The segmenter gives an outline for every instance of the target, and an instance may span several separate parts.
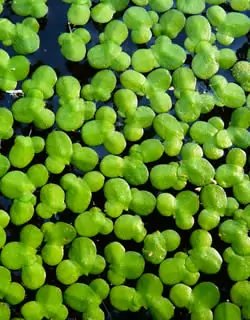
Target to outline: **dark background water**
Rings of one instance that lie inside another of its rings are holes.
[[[48,0],[49,12],[46,18],[40,19],[40,30],[39,34],[41,43],[39,50],[28,57],[32,65],[30,75],[39,65],[49,65],[54,68],[58,76],[67,75],[72,75],[78,79],[82,85],[86,84],[96,72],[89,65],[85,59],[80,63],[67,62],[60,53],[60,49],[57,39],[61,33],[69,31],[67,20],[67,12],[69,5],[57,0]],[[177,251],[186,251],[190,250],[189,238],[192,231],[200,226],[196,223],[192,230],[184,231],[176,228],[174,221],[171,217],[162,217],[156,211],[151,215],[143,219],[149,234],[157,230],[176,229],[181,237],[181,244]],[[205,275],[201,274],[200,281],[212,281],[220,288],[221,296],[221,302],[231,298],[229,292],[233,284],[227,275],[226,264],[224,263],[219,273],[215,275]],[[151,319],[150,315],[145,309],[137,313],[125,312],[119,312],[114,310],[107,299],[101,306],[105,313],[107,320],[120,320],[131,319],[144,320]],[[41,135],[45,137],[50,130],[42,132],[31,125],[21,125],[15,122],[15,135],[9,141],[2,141],[0,148],[1,153],[7,155],[13,143],[15,136],[22,134]],[[235,40],[231,46],[236,52],[239,59],[247,60],[248,37],[243,37]],[[97,43],[99,33],[103,31],[104,26],[89,21],[85,27],[90,31],[92,39],[87,48],[91,47]],[[231,115],[231,110],[216,107],[210,114],[200,116],[202,120],[206,120],[215,115],[222,117],[227,126]],[[113,233],[107,236],[98,236],[93,238],[101,255],[105,245],[116,239]],[[218,235],[218,228],[211,231],[213,238],[213,246],[222,254],[227,245],[221,241]],[[47,276],[46,283],[56,285],[64,290],[64,286],[57,281],[54,268],[46,266]],[[18,241],[20,229],[12,224],[7,227],[8,241]],[[1,16],[9,18],[12,22],[20,22],[23,18],[12,14],[9,1],[5,8]],[[75,216],[66,210],[63,213],[50,219],[54,222],[60,220],[73,223]],[[0,105],[10,108],[15,99],[11,95],[0,92]],[[126,250],[142,251],[143,243],[137,244],[131,241],[119,241],[125,246]],[[93,195],[92,205],[96,205],[103,209],[104,203],[104,197],[102,191]],[[189,311],[176,308],[174,319],[190,319]],[[137,48],[128,37],[122,48],[131,55]],[[197,88],[200,92],[209,91],[208,83],[203,81],[197,81]],[[55,95],[48,103],[49,107],[56,112],[58,106],[58,99]],[[0,208],[9,209],[11,202],[0,195]],[[158,273],[158,267],[146,262],[145,272]],[[81,314],[69,309],[70,313],[68,320],[76,320],[81,319]],[[173,42],[183,46],[185,35],[184,30]],[[81,141],[79,132],[69,134],[73,142]],[[144,186],[139,189],[147,189],[157,196],[158,192],[148,183]],[[34,291],[25,290],[27,294],[24,302],[34,299]],[[44,221],[35,215],[30,222],[40,226]],[[34,158],[33,163],[45,161],[45,152]],[[219,73],[227,77],[228,81],[233,81],[230,69],[229,71],[220,71]],[[143,139],[153,137],[156,133],[151,129],[147,129]],[[13,316],[20,316],[20,308],[22,304],[12,308]],[[179,159],[165,156],[158,163],[165,163]],[[107,153],[103,147],[94,148],[98,151],[100,159]],[[20,272],[12,272],[13,280],[20,282]],[[50,182],[59,183],[59,176],[51,175]],[[90,277],[81,277],[79,281],[88,283],[94,278]],[[215,167],[219,166],[225,160],[223,158],[212,162]],[[11,56],[16,54],[11,47],[7,49],[0,44]],[[190,65],[193,56],[188,55],[185,64]],[[74,168],[68,166],[64,172],[74,172]],[[139,98],[140,105],[147,103],[145,98]],[[169,288],[165,287],[164,296],[168,297]],[[189,184],[188,189],[196,192],[195,187]],[[114,16],[120,20],[123,13],[119,13]],[[130,143],[122,155],[126,155],[131,144]],[[135,285],[134,281],[127,281],[127,285]],[[117,129],[120,125],[121,119],[118,119]],[[224,5],[225,9],[230,10],[230,6]],[[227,190],[228,196],[231,196],[231,190]],[[154,38],[146,45],[153,44]],[[167,255],[168,257],[174,256],[174,252]],[[67,259],[67,246],[64,254]],[[178,192],[170,190],[174,195]],[[100,276],[105,278],[105,272]],[[17,87],[20,88],[21,81]],[[56,129],[55,125],[51,130]],[[249,168],[245,168],[247,173]],[[102,104],[98,103],[97,107]],[[112,102],[108,103],[112,106]]]

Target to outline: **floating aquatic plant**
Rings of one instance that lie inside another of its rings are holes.
[[[101,320],[113,316],[113,312],[123,311],[149,313],[154,320],[168,320],[188,313],[192,320],[233,320],[250,319],[250,236],[250,185],[249,166],[250,128],[249,62],[250,52],[243,43],[250,29],[248,10],[250,6],[249,0],[99,0],[65,0],[49,3],[45,0],[14,0],[10,3],[0,0],[0,100],[0,281],[0,320],[66,320],[74,314],[74,318]],[[63,22],[57,31],[58,18]]]

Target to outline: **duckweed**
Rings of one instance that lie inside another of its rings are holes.
[[[111,284],[116,285],[120,285],[124,283],[126,279],[130,279],[130,280],[139,278],[142,274],[144,270],[145,263],[142,255],[137,252],[129,251],[126,252],[124,247],[118,242],[113,242],[105,247],[104,252],[104,256],[108,264],[109,264],[107,277]]]
[[[67,13],[67,17],[69,22],[74,25],[83,25],[87,23],[90,17],[90,13],[91,1],[89,0],[84,1],[72,0],[65,0],[62,2],[71,3]]]
[[[120,312],[136,312],[135,317],[162,320],[189,316],[193,320],[233,320],[250,319],[250,236],[250,195],[249,156],[250,138],[249,51],[245,43],[250,29],[248,13],[249,0],[96,0],[56,0],[52,2],[45,0],[0,0],[0,295],[0,320],[64,320],[73,318],[100,320],[123,317]]]
[[[16,90],[17,82],[26,78],[29,72],[30,68],[30,62],[25,56],[19,55],[11,57],[9,55],[5,50],[1,49],[0,50],[1,63],[0,68],[1,72],[0,83],[0,89],[4,91],[12,90]]]
[[[64,294],[64,298],[67,304],[73,309],[79,312],[82,312],[82,317],[91,317],[95,316],[96,320],[101,320],[105,319],[104,313],[100,307],[100,305],[104,299],[108,296],[109,292],[109,285],[104,280],[100,279],[95,279],[88,285],[81,283],[77,283],[73,284],[67,288]]]
[[[35,18],[41,18],[45,16],[48,12],[48,7],[46,4],[47,0],[39,0],[38,2],[34,3],[32,1],[28,0],[23,1],[21,0],[16,0],[12,2],[12,9],[17,15],[24,16],[29,16],[29,15]]]
[[[1,23],[0,28],[1,33],[0,40],[3,44],[8,46],[12,45],[15,52],[22,55],[34,53],[39,49],[40,45],[40,39],[37,33],[38,33],[39,29],[39,23],[35,18],[29,17],[24,19],[21,23],[14,24],[9,20],[5,18],[0,18]]]

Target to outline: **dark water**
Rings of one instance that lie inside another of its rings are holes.
[[[58,76],[67,75],[72,75],[78,79],[82,85],[86,84],[96,72],[89,65],[85,58],[80,64],[66,61],[60,52],[60,48],[57,41],[58,37],[61,33],[69,31],[69,27],[67,23],[67,10],[69,5],[64,3],[59,0],[48,0],[49,12],[47,17],[39,20],[40,26],[40,30],[39,34],[41,43],[40,48],[36,53],[28,56],[32,65],[30,75],[39,65],[49,65],[54,68]],[[184,231],[176,228],[173,218],[162,217],[156,211],[151,215],[144,218],[145,226],[149,233],[159,230],[174,229],[178,231],[181,237],[181,245],[177,251],[186,251],[190,249],[189,242],[189,238],[192,231],[200,226],[196,223],[192,230]],[[125,312],[121,313],[113,309],[107,299],[101,306],[105,313],[107,320],[146,320],[152,319],[146,309],[137,313]],[[221,270],[217,275],[201,275],[200,281],[212,281],[220,288],[221,296],[221,301],[225,301],[230,298],[229,293],[231,287],[233,283],[227,275],[226,265],[224,263]],[[31,125],[22,125],[14,123],[15,135],[28,135],[31,131],[31,135],[41,135],[45,138],[50,130],[42,132]],[[247,58],[248,40],[246,36],[235,40],[231,46],[236,52],[239,59],[246,60]],[[104,26],[90,22],[85,26],[91,34],[92,40],[86,47],[88,48],[98,43],[98,34],[103,31]],[[231,111],[220,108],[215,108],[211,113],[201,116],[200,120],[206,120],[213,116],[221,116],[227,126],[231,116]],[[104,248],[109,242],[117,240],[113,233],[107,236],[98,236],[94,239],[96,243],[99,253],[102,254]],[[47,278],[46,283],[56,285],[63,290],[64,288],[57,280],[55,274],[55,268],[46,266]],[[227,245],[221,241],[218,235],[218,229],[214,229],[211,233],[213,237],[213,246],[222,254]],[[7,229],[8,241],[18,241],[20,229],[10,223]],[[54,221],[62,220],[66,222],[73,223],[75,216],[66,211],[59,216],[53,217],[50,221]],[[14,100],[10,95],[0,92],[0,105],[10,108]],[[93,199],[91,205],[96,205],[103,209],[104,203],[104,196],[101,191],[93,195]],[[8,2],[2,16],[11,19],[14,23],[23,19],[15,15],[11,12],[9,3]],[[7,155],[13,143],[15,136],[9,140],[2,142],[0,149],[1,153]],[[134,250],[141,251],[143,244],[135,244],[133,241],[121,242],[128,250]],[[190,316],[186,310],[180,310],[176,307],[174,319],[190,319]],[[134,52],[137,48],[128,38],[123,46],[124,50],[130,54]],[[0,195],[0,208],[8,210],[11,204],[11,202]],[[203,81],[197,81],[197,91],[209,91],[208,83]],[[47,102],[53,111],[57,110],[58,104],[56,95]],[[145,272],[152,272],[157,274],[159,268],[147,262]],[[69,309],[70,313],[68,320],[76,320],[81,319],[81,315]],[[182,46],[185,39],[185,33],[181,32],[179,36],[173,41]],[[69,134],[73,142],[80,142],[80,132]],[[140,189],[146,189],[157,195],[158,191],[153,188],[148,182],[145,186],[140,187]],[[231,72],[227,70],[218,72],[226,77],[229,81],[233,81]],[[44,220],[34,216],[30,222],[41,226]],[[100,159],[107,153],[103,147],[94,148],[98,152]],[[45,158],[45,153],[42,153],[34,159],[33,163],[38,162],[43,162]],[[176,161],[179,159],[165,156],[158,163]],[[145,133],[143,139],[153,137],[155,134],[153,130],[149,129]],[[27,290],[27,295],[24,302],[34,299],[34,292]],[[20,309],[21,305],[12,308],[13,316],[20,316]],[[20,272],[13,272],[13,281],[20,281]],[[59,183],[59,177],[51,174],[50,181],[55,183]],[[224,162],[224,157],[218,161],[212,163],[216,167]],[[193,56],[187,55],[186,65],[190,65]],[[86,278],[82,276],[81,281],[88,283],[93,279],[90,277]],[[65,172],[75,172],[73,167],[66,167]],[[12,48],[8,48],[7,52],[11,55],[16,55]],[[188,184],[188,189],[196,192],[194,186]],[[168,298],[169,288],[165,288],[164,295]],[[123,154],[125,156],[131,144],[130,143]],[[123,13],[118,13],[115,18],[120,18]],[[127,282],[128,286],[136,284],[131,282]],[[173,252],[167,256],[170,257],[175,254]],[[141,100],[141,105],[145,103],[145,100]],[[65,259],[67,256],[67,247],[65,253]],[[103,273],[100,277],[105,277],[105,273]],[[176,191],[170,190],[174,195]],[[18,89],[22,83],[20,81]],[[231,195],[229,189],[228,196]],[[152,44],[153,40],[148,45]],[[227,5],[225,8],[229,9]]]

